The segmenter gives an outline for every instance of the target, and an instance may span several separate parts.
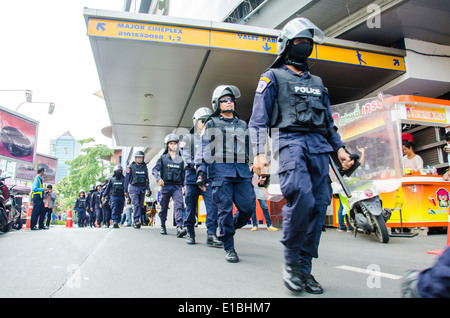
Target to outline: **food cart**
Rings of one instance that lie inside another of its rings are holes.
[[[443,180],[442,175],[449,165],[447,155],[443,149],[446,144],[445,133],[450,124],[450,101],[407,95],[372,98],[333,106],[332,111],[335,121],[343,140],[351,151],[361,155],[363,153],[361,168],[357,169],[352,177],[347,180],[352,188],[361,187],[361,181],[365,181],[367,189],[379,193],[382,200],[383,208],[389,208],[393,211],[387,226],[392,228],[433,227],[440,227],[447,226],[448,212],[450,197],[450,183]],[[401,132],[412,134],[414,141],[418,140],[416,151],[423,158],[425,168],[412,171],[407,176],[403,167],[401,144]],[[339,201],[335,198],[332,205],[333,217],[333,226],[338,226],[338,217]],[[333,190],[335,194],[341,192],[339,185],[333,181]]]

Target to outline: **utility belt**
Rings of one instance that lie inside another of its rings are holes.
[[[318,133],[324,136],[324,137],[328,137],[328,134],[326,130],[322,128],[317,128],[312,126],[308,127],[301,127],[291,126],[293,127],[279,128],[279,131],[286,133]]]

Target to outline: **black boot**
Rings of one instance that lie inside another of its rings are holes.
[[[165,225],[161,225],[160,234],[163,235],[167,235],[167,233]]]
[[[228,262],[235,263],[239,262],[239,258],[235,250],[233,249],[229,249],[231,250],[226,250],[226,259]]]
[[[313,275],[309,274],[300,273],[300,277],[303,282],[305,291],[312,294],[321,294],[323,293],[323,289],[320,283],[318,283],[315,279]]]
[[[186,241],[187,244],[191,245],[195,244],[195,234],[194,232],[190,233],[192,232],[187,232]]]
[[[178,227],[177,228],[177,238],[181,238],[185,236],[187,234],[187,230],[186,228]]]
[[[207,246],[214,247],[222,248],[223,247],[223,243],[219,240],[215,234],[209,233],[207,235]]]
[[[303,282],[300,276],[301,274],[299,266],[286,263],[283,265],[282,272],[282,276],[286,287],[290,290],[294,292],[302,292],[303,290]]]

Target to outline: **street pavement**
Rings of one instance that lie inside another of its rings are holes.
[[[379,243],[374,236],[359,234],[356,238],[350,233],[342,233],[333,228],[328,228],[323,233],[319,250],[319,258],[313,261],[313,275],[323,285],[325,292],[321,295],[312,295],[307,293],[295,294],[289,291],[282,282],[281,271],[283,260],[282,232],[269,232],[263,224],[257,232],[250,231],[250,225],[238,230],[235,236],[235,246],[241,262],[233,264],[225,261],[225,254],[222,249],[207,247],[206,242],[206,229],[201,226],[196,229],[196,245],[186,245],[185,239],[176,238],[176,228],[168,228],[168,236],[159,235],[159,227],[125,228],[79,228],[75,227],[53,226],[48,230],[32,231],[23,229],[0,234],[0,297],[65,298],[79,297],[94,298],[132,298],[136,297],[153,298],[352,298],[400,298],[400,277],[407,269],[422,269],[430,266],[437,260],[437,255],[431,255],[426,252],[445,247],[446,234],[439,234],[409,238],[392,237],[388,244]]]

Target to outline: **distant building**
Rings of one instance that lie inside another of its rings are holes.
[[[68,131],[55,140],[50,140],[50,148],[49,153],[50,155],[58,158],[57,172],[56,177],[56,182],[58,182],[63,178],[69,175],[68,166],[65,162],[68,160],[72,160],[81,154],[82,145],[76,141],[69,131]]]

